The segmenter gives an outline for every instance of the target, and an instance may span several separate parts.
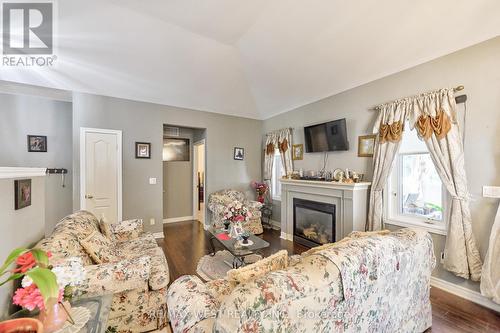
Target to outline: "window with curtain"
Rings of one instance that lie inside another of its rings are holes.
[[[387,197],[387,215],[390,223],[405,226],[420,226],[444,233],[446,229],[446,211],[447,193],[435,168],[426,144],[418,138],[416,130],[410,130],[409,124],[405,124],[405,128],[403,132],[401,145],[388,183]]]
[[[279,180],[284,174],[284,169],[279,151],[277,148],[274,154],[273,168],[272,170],[271,185],[271,191],[273,200],[281,200],[281,184]]]

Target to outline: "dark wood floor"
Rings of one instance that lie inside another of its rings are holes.
[[[433,311],[433,327],[426,332],[439,333],[443,332],[450,333],[481,333],[500,332],[500,314],[471,302],[436,288],[431,288],[431,300]],[[195,274],[199,259],[210,252],[209,236],[198,221],[188,221],[175,223],[165,224],[164,229],[165,239],[159,242],[167,257],[169,265],[171,282],[182,275]],[[285,248],[291,254],[299,254],[308,249],[293,242],[280,239],[279,231],[267,229],[261,237],[270,243],[270,247],[261,252],[266,256]]]

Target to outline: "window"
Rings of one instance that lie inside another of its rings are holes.
[[[446,191],[435,168],[426,144],[418,138],[415,130],[410,130],[407,123],[403,133],[401,145],[389,181],[387,194],[391,196],[386,200],[389,219],[388,223],[406,226],[410,225],[424,227],[438,233],[444,233],[446,229],[445,213]]]
[[[281,156],[278,150],[276,149],[274,156],[273,166],[271,180],[271,192],[273,200],[281,200],[281,182],[279,181],[284,174],[284,170],[281,159]]]

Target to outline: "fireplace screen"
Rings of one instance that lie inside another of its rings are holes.
[[[331,204],[311,201],[294,198],[294,240],[299,243],[306,246],[311,247],[323,244],[330,243],[335,241],[335,205]]]

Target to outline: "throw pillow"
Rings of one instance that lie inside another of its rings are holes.
[[[118,253],[114,247],[114,243],[107,238],[98,231],[94,231],[93,233],[86,238],[80,241],[81,245],[84,249],[90,256],[96,264],[114,262],[120,259],[118,257]]]
[[[229,270],[226,275],[226,279],[230,282],[238,283],[238,284],[246,282],[257,278],[263,276],[272,271],[275,271],[285,269],[288,267],[288,253],[286,250],[282,250],[268,257],[246,266],[236,269]]]
[[[101,233],[111,240],[113,239],[113,235],[111,229],[111,225],[107,220],[106,218],[102,217],[99,221],[99,225]]]

